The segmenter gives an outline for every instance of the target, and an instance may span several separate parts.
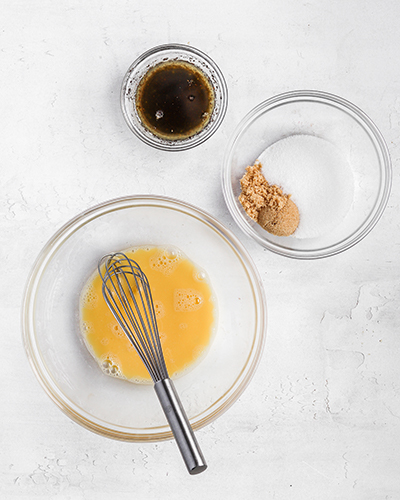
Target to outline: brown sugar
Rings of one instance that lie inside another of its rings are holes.
[[[299,223],[299,212],[295,203],[290,199],[290,195],[284,193],[281,188],[275,185],[270,185],[261,172],[262,167],[261,163],[256,162],[255,164],[247,167],[246,172],[240,181],[242,191],[239,197],[239,200],[249,217],[256,221],[266,230],[272,234],[279,236],[288,236],[294,233]]]
[[[279,236],[288,236],[294,233],[299,223],[299,212],[295,203],[289,197],[284,207],[280,210],[276,211],[267,206],[260,209],[257,222],[266,230],[272,234]]]

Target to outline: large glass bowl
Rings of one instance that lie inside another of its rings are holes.
[[[86,280],[96,268],[98,260],[107,253],[135,246],[148,245],[171,245],[177,247],[208,273],[218,303],[218,319],[217,330],[206,357],[189,372],[174,381],[194,430],[210,423],[234,403],[250,381],[261,356],[266,329],[266,313],[263,289],[257,272],[249,256],[238,240],[214,218],[199,209],[179,201],[163,197],[149,196],[134,196],[112,200],[86,211],[69,222],[54,235],[37,258],[27,284],[23,308],[23,338],[26,351],[35,375],[51,399],[72,419],[87,428],[107,437],[131,441],[147,441],[173,438],[152,385],[135,384],[105,375],[87,350],[81,338],[79,328],[79,295]]]
[[[383,212],[389,196],[391,184],[391,163],[387,147],[381,134],[369,117],[355,105],[335,95],[316,91],[293,91],[276,96],[264,101],[247,114],[235,131],[226,150],[222,175],[223,192],[229,210],[237,224],[246,234],[271,251],[289,257],[300,259],[315,259],[337,254],[351,247],[363,239],[377,223]],[[287,237],[275,236],[262,229],[260,225],[248,217],[238,199],[241,191],[240,180],[244,174],[246,166],[254,163],[265,149],[280,140],[297,134],[305,134],[315,136],[330,142],[339,150],[342,157],[346,158],[354,178],[354,197],[352,206],[341,224],[327,234],[314,238],[301,239],[293,236]]]

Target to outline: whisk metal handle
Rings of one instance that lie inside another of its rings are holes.
[[[192,429],[171,379],[168,378],[155,382],[154,387],[169,424],[179,448],[188,470],[190,474],[194,475],[203,472],[207,467],[206,463]]]

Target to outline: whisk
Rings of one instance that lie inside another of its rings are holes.
[[[197,474],[203,472],[207,466],[194,434],[173,383],[169,377],[162,350],[150,286],[147,278],[137,263],[121,252],[105,255],[98,264],[98,269],[103,283],[102,288],[103,296],[111,311],[146,367],[154,383],[154,388],[184,460],[190,474]]]

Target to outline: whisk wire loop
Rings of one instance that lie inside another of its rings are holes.
[[[148,280],[138,263],[127,257],[123,252],[107,255],[99,262],[99,272],[103,282],[103,295],[105,300],[114,316],[134,347],[147,369],[154,382],[167,378],[168,374],[162,350],[158,329],[154,305]]]

